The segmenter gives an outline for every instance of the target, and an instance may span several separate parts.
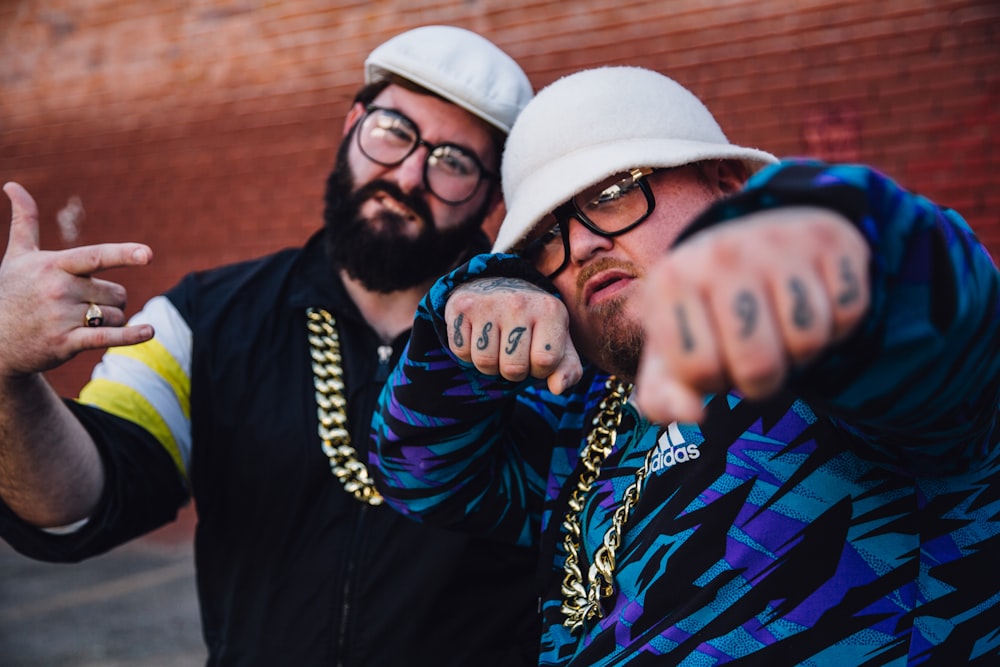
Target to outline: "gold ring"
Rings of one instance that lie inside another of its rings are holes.
[[[98,327],[103,326],[104,318],[102,309],[94,303],[90,303],[85,315],[85,325],[88,327]]]

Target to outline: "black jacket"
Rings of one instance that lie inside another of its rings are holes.
[[[369,507],[350,497],[333,475],[317,434],[317,415],[305,321],[305,308],[321,305],[336,316],[344,361],[349,429],[361,459],[367,461],[370,419],[381,385],[405,343],[405,336],[394,342],[391,360],[379,360],[379,340],[354,307],[324,258],[321,233],[302,249],[286,250],[262,259],[189,275],[165,295],[192,329],[190,384],[191,432],[190,492],[197,506],[196,558],[198,589],[210,665],[514,665],[535,660],[539,627],[532,577],[536,554],[532,551],[418,525],[383,506]],[[182,477],[166,451],[145,429],[96,409],[68,402],[98,441],[108,472],[108,484],[99,509],[85,528],[69,537],[52,536],[24,525],[6,507],[0,508],[0,534],[17,549],[37,559],[72,561],[94,555],[170,521],[189,496]]]

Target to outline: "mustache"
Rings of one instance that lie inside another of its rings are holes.
[[[426,226],[433,226],[433,215],[423,198],[415,194],[406,194],[393,182],[382,180],[374,180],[357,189],[352,195],[353,203],[357,206],[381,192],[408,208],[416,215],[423,220]]]
[[[636,277],[641,277],[642,273],[633,263],[605,257],[596,260],[584,266],[580,271],[577,277],[576,283],[576,287],[578,294],[582,294],[586,284],[593,276],[603,271],[611,269],[617,269]]]

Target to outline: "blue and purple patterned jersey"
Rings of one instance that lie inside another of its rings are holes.
[[[863,167],[783,162],[756,175],[741,194],[714,207],[696,223],[694,230],[762,209],[795,204],[820,204],[841,211],[858,226],[872,247],[872,308],[857,333],[792,378],[784,392],[768,401],[746,402],[733,393],[711,397],[703,424],[652,425],[626,404],[617,439],[582,509],[581,568],[585,574],[629,485],[647,457],[650,471],[617,550],[613,595],[604,602],[603,614],[574,635],[562,625],[563,521],[570,491],[581,473],[580,453],[606,379],[593,367],[573,390],[557,397],[536,382],[514,383],[483,375],[448,353],[442,316],[448,292],[459,282],[485,275],[532,275],[511,256],[481,256],[437,283],[418,313],[409,349],[384,390],[374,425],[379,439],[378,482],[392,505],[420,520],[541,546],[542,665],[835,665],[1000,664],[1000,456],[998,418],[1000,387],[1000,272],[962,219]]]

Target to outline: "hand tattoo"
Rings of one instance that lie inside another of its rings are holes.
[[[757,302],[752,293],[748,291],[742,291],[737,294],[735,302],[735,313],[742,322],[742,327],[739,333],[740,337],[746,339],[753,333],[756,325],[758,310]]]
[[[481,335],[476,342],[476,346],[478,350],[485,350],[489,345],[489,332],[493,326],[492,322],[488,322],[483,326]]]
[[[855,302],[860,296],[860,289],[859,278],[854,272],[850,259],[845,257],[840,260],[840,276],[844,283],[844,288],[837,297],[837,304],[841,306],[846,306]]]
[[[517,350],[517,344],[521,342],[521,338],[528,329],[528,327],[515,327],[507,336],[507,343],[509,343],[507,347],[504,351],[508,354],[514,354],[514,350]]]
[[[455,319],[453,326],[454,330],[453,337],[453,342],[456,348],[462,348],[464,345],[464,337],[461,330],[465,315],[460,313]]]
[[[677,321],[681,340],[682,350],[685,352],[690,352],[694,350],[695,346],[695,342],[686,316],[686,312],[682,305],[675,306],[675,314]]]
[[[793,307],[792,318],[793,323],[797,329],[803,330],[807,329],[812,325],[814,318],[814,313],[808,299],[808,295],[804,284],[797,278],[792,277],[789,282],[789,288],[792,294],[794,303]]]

